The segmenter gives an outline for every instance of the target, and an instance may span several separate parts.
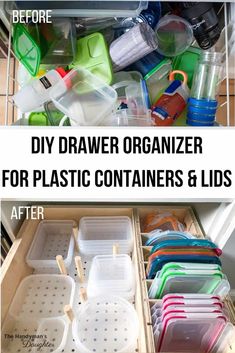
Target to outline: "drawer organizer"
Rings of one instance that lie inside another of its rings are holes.
[[[45,220],[43,222],[26,220],[21,229],[3,266],[2,285],[2,353],[44,352],[42,353],[98,352],[155,353],[155,345],[151,309],[155,305],[162,306],[162,300],[149,298],[149,289],[152,283],[146,276],[148,257],[152,248],[150,237],[154,235],[154,242],[158,243],[158,232],[146,233],[145,217],[153,213],[165,214],[168,222],[170,218],[172,226],[180,229],[174,229],[173,233],[182,230],[203,241],[204,235],[191,208],[182,206],[163,206],[131,208],[119,207],[97,207],[61,206],[61,207],[44,207]],[[226,297],[223,301],[224,310],[231,322],[235,324],[235,314],[230,298]],[[86,244],[80,250],[81,240],[88,241],[94,238],[96,228],[103,247],[96,240]],[[107,232],[101,230],[105,223],[112,235],[111,243],[107,243]],[[229,323],[223,335],[230,339],[233,326]],[[86,343],[87,337],[94,339]],[[167,242],[170,234],[165,233]],[[88,232],[91,224],[93,232]],[[218,348],[223,344],[218,342]],[[121,308],[116,311],[115,306]]]

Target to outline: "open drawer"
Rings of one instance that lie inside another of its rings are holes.
[[[140,324],[140,328],[138,342],[136,342],[136,351],[143,353],[154,353],[154,343],[151,320],[150,307],[152,301],[148,299],[148,285],[145,275],[145,268],[144,255],[148,248],[143,246],[143,238],[145,234],[141,233],[142,229],[144,216],[152,211],[157,212],[170,212],[178,218],[180,222],[184,223],[186,229],[199,237],[204,237],[204,234],[191,207],[185,206],[174,206],[124,207],[104,206],[75,206],[71,205],[65,206],[44,206],[44,212],[45,220],[72,220],[77,223],[83,217],[88,216],[92,217],[97,216],[126,216],[130,218],[132,223],[134,238],[134,246],[132,254],[132,259],[135,271],[136,287],[136,293],[134,303],[138,316]],[[26,276],[39,273],[28,266],[25,259],[34,237],[39,221],[31,220],[25,220],[3,265],[1,282],[2,290],[2,324],[4,325],[7,319],[7,314],[16,291],[20,283]],[[76,284],[74,305],[77,309],[81,303],[79,298],[78,289],[79,285],[76,272],[75,265],[71,265],[68,269],[68,274],[74,279]],[[70,328],[64,352],[77,352],[74,342],[71,335],[71,330]],[[230,298],[226,298],[226,303],[232,323],[235,323],[235,316]],[[82,258],[85,277],[86,279],[89,271],[90,259]],[[59,273],[58,269],[51,269],[49,272],[54,274]]]
[[[12,21],[11,17],[7,11],[7,1],[0,3],[0,15],[4,24],[5,30],[0,31],[0,36],[4,44],[3,53],[6,59],[3,68],[3,79],[5,88],[4,92],[0,92],[2,96],[1,100],[4,105],[3,113],[1,117],[1,124],[8,125],[14,124],[21,125],[35,125],[37,120],[39,124],[50,125],[51,118],[50,114],[56,116],[55,120],[57,125],[63,114],[54,109],[50,103],[44,113],[40,117],[35,114],[31,116],[31,113],[22,113],[12,101],[12,96],[17,93],[22,84],[21,79],[24,74],[21,69],[19,71],[19,62],[15,59],[12,47]],[[231,73],[234,69],[231,64],[233,60],[229,59],[233,39],[234,31],[230,13],[233,12],[232,3],[226,2],[216,2],[216,9],[221,21],[220,25],[223,30],[218,45],[225,58],[224,63],[223,87],[221,86],[219,105],[217,112],[217,123],[226,126],[234,125],[232,108],[233,102],[232,86],[230,83]],[[124,2],[120,0],[120,9],[123,7],[122,16],[129,17],[129,13],[126,6],[122,6]],[[127,124],[134,125],[138,125],[138,119],[133,119],[133,122]],[[125,1],[131,5],[131,9],[137,1]],[[182,126],[181,120],[184,121],[184,112],[182,118],[176,125]],[[139,1],[140,4],[145,6],[148,1]],[[120,122],[125,117],[118,114]],[[145,118],[147,126],[150,119]],[[113,2],[99,2],[103,4]],[[128,76],[124,79],[128,81]],[[66,13],[64,8],[63,14]],[[126,10],[127,15],[124,14]],[[71,11],[68,15],[70,17]],[[164,5],[164,1],[161,3]]]

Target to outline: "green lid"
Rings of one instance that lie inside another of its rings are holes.
[[[144,79],[147,80],[149,78],[164,66],[169,66],[169,70],[170,70],[171,64],[171,60],[166,58],[164,59],[155,67],[146,75],[145,75]]]
[[[74,68],[80,66],[88,70],[93,74],[100,78],[103,81],[109,85],[112,81],[113,77],[112,70],[112,66],[107,45],[103,35],[100,33],[94,33],[78,40],[77,43],[77,51],[75,59],[69,68]]]
[[[27,27],[19,23],[14,26],[13,37],[13,46],[14,52],[16,56],[19,60],[26,68],[32,76],[36,76],[37,72],[38,72],[41,59],[41,51],[39,46],[28,31]]]
[[[49,125],[48,122],[47,114],[44,112],[34,112],[30,113],[28,120],[29,125],[32,126],[47,126]]]

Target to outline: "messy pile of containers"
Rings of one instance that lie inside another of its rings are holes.
[[[13,50],[20,63],[18,78],[21,89],[12,99],[22,113],[26,113],[29,125],[90,125],[115,126],[122,125],[155,126],[183,125],[198,126],[211,126],[215,125],[218,104],[217,97],[223,69],[223,47],[220,40],[221,30],[220,20],[217,14],[217,7],[213,3],[191,2],[168,2],[129,1],[111,2],[94,1],[73,3],[61,2],[54,2],[53,18],[51,24],[15,24],[13,34]],[[18,9],[40,6],[40,1],[35,4],[29,2],[25,3],[17,2]]]

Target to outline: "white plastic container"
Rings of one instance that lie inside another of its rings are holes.
[[[64,260],[65,266],[69,267],[72,261],[74,246],[73,228],[74,222],[70,220],[66,221],[63,220],[59,221],[49,220],[51,221],[41,221],[37,229],[32,243],[28,252],[26,259],[27,264],[31,267],[36,269],[45,268],[57,268],[58,266],[56,260],[56,255],[62,255]]]
[[[156,44],[155,34],[151,27],[145,23],[140,23],[135,26],[111,43],[110,50],[110,56],[112,60],[113,64],[113,68],[115,72],[119,71],[135,62],[151,52],[157,48],[157,42]]]
[[[56,86],[54,86],[50,93],[50,97],[56,107],[70,119],[72,125],[100,125],[105,118],[110,115],[116,106],[117,98],[117,94],[115,90],[90,72],[82,67],[75,67],[77,68],[72,70],[63,78],[63,82],[59,82]],[[69,88],[65,91],[62,90],[64,86]]]
[[[83,217],[80,219],[79,226],[78,241],[80,252],[85,255],[93,255],[112,254],[113,247],[114,243],[119,245],[119,253],[123,254],[127,254],[131,252],[133,248],[133,233],[131,221],[129,217],[123,216],[118,216],[114,217],[110,216],[106,216],[102,217]]]
[[[17,337],[19,336],[26,335],[36,335],[37,337],[33,342],[36,345],[40,345],[40,353],[60,353],[65,347],[66,342],[68,334],[69,325],[64,319],[60,318],[54,318],[35,320],[29,320],[26,318],[23,320],[19,320],[16,318],[8,315],[5,320],[4,324],[2,328],[2,353],[13,353],[17,352],[28,353],[32,352],[33,353],[39,352],[38,347],[33,348],[29,346],[27,347],[24,346],[25,342],[32,342],[32,340],[25,338],[24,340]],[[9,339],[8,335],[13,335],[15,339]]]
[[[77,347],[80,353],[98,353],[103,352],[110,353],[114,352],[119,353],[130,353],[135,351],[139,330],[139,322],[137,314],[133,306],[125,300],[119,297],[107,295],[105,296],[92,298],[84,303],[80,308],[72,325],[72,332]]]
[[[68,304],[72,305],[74,297],[75,287],[75,282],[71,277],[64,275],[55,275],[40,274],[36,275],[31,275],[24,278],[18,288],[9,309],[9,314],[20,320],[25,320],[26,317],[29,320],[64,316],[63,307]]]
[[[104,255],[94,256],[90,269],[87,290],[88,298],[105,295],[108,293],[112,295],[120,296],[130,301],[133,300],[135,293],[135,285],[134,270],[132,262],[130,256],[123,254],[119,254],[115,255]]]
[[[58,69],[48,71],[44,76],[35,79],[31,81],[20,89],[13,97],[15,103],[22,113],[33,111],[41,106],[45,103],[50,100],[49,96],[50,92],[57,83],[60,83],[59,88],[59,94],[62,94],[67,91],[66,82],[62,80],[67,74],[64,69],[60,68],[56,68]]]

